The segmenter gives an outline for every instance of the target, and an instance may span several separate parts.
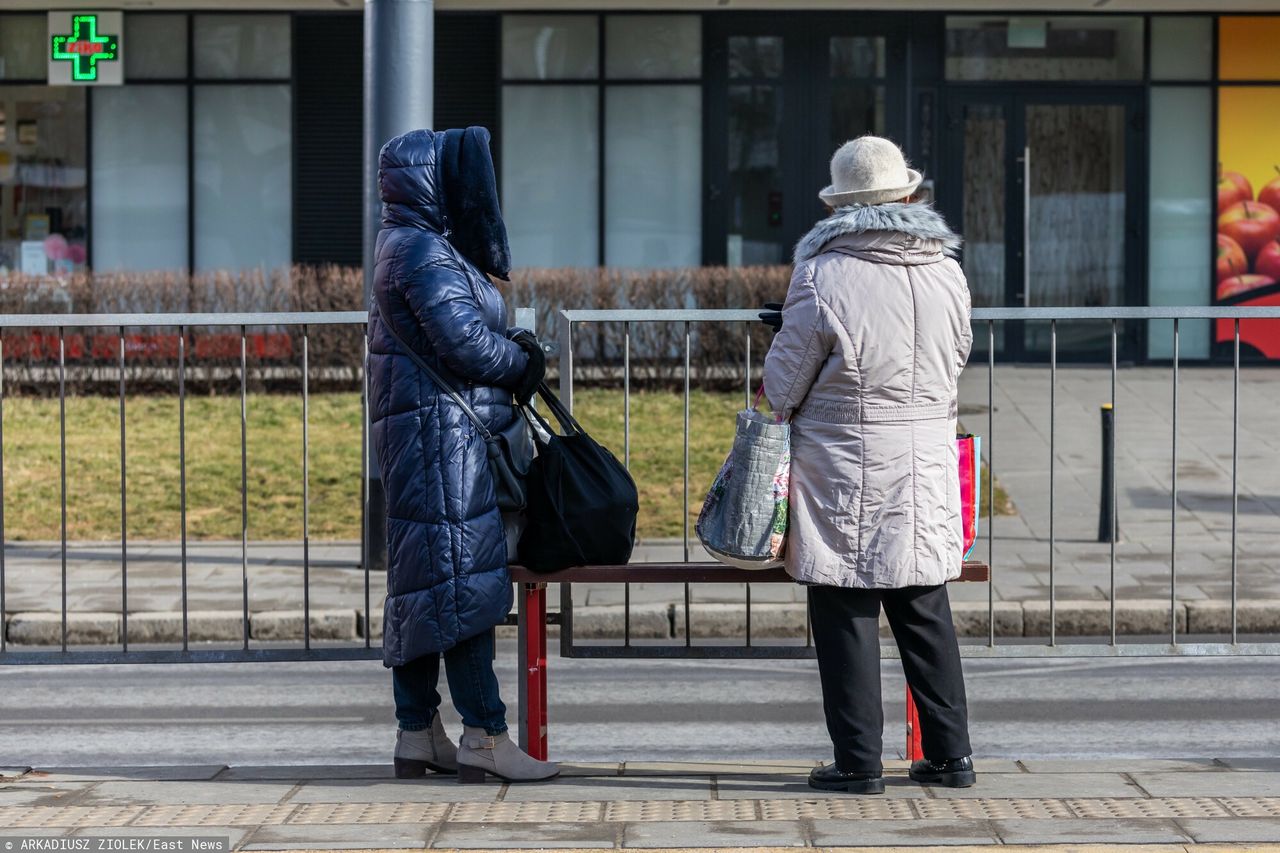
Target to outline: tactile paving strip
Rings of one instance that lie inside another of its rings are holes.
[[[1232,812],[1233,816],[1244,817],[1280,817],[1280,797],[1224,797],[1216,799]]]
[[[1226,818],[1236,816],[1233,812],[1211,797],[1187,798],[1120,799],[1112,798],[1073,798],[1065,801],[1075,816],[1082,818],[1110,819],[1115,818]]]
[[[985,799],[939,798],[935,799],[917,799],[913,801],[920,817],[926,819],[1071,819],[1076,817],[1062,800],[1039,798],[1017,799]]]
[[[913,819],[917,816],[907,799],[849,798],[824,800],[774,800],[760,801],[761,817],[765,820],[795,820],[810,819],[817,820],[840,819]]]
[[[924,798],[896,799],[851,797],[826,799],[647,801],[599,801],[444,803],[399,802],[383,803],[235,804],[226,805],[186,804],[95,806],[0,806],[0,826],[9,829],[120,827],[197,827],[309,825],[464,823],[574,823],[680,821],[751,821],[935,819],[1003,820],[1185,818],[1280,817],[1280,797],[1090,798]]]
[[[605,803],[599,802],[500,802],[496,803],[461,803],[454,805],[449,817],[449,822],[479,823],[500,822],[527,823],[593,823],[601,821]]]
[[[185,805],[157,805],[148,807],[146,811],[129,825],[138,827],[201,826],[250,826],[282,824],[297,807],[292,805],[254,804],[232,804],[218,805],[189,804]]]
[[[125,826],[146,810],[146,806],[132,805],[128,806],[66,806],[0,807],[0,827],[11,829],[32,828],[64,828],[89,826],[98,827],[110,827]]]
[[[706,800],[702,801],[614,801],[606,804],[604,821],[609,822],[692,821],[720,821],[725,820],[748,821],[757,819],[756,800]]]
[[[337,824],[432,823],[442,820],[448,810],[448,805],[439,803],[313,803],[299,806],[287,819],[288,824]]]

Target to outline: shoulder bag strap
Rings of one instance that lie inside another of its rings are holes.
[[[430,367],[422,357],[401,337],[387,318],[382,318],[384,326],[394,339],[401,350],[443,390],[453,399],[477,428],[486,442],[493,440],[493,436],[480,418],[461,396],[437,371]]]

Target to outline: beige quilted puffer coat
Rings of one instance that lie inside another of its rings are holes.
[[[787,571],[801,583],[863,588],[891,588],[938,585],[961,574],[962,538],[956,445],[957,379],[971,349],[970,298],[965,276],[952,256],[960,243],[937,212],[922,203],[843,207],[821,222],[797,245],[794,271],[783,311],[783,325],[766,357],[764,383],[772,407],[792,421],[792,460]]]

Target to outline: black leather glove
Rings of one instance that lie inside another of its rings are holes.
[[[525,329],[511,329],[509,333],[510,340],[520,346],[528,356],[527,366],[514,392],[516,403],[520,405],[528,405],[546,373],[546,357],[541,345],[533,333]]]
[[[758,314],[761,322],[770,327],[776,333],[781,330],[783,323],[783,316],[782,314],[783,304],[776,302],[768,302],[763,305],[764,310]]]

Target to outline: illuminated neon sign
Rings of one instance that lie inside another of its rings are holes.
[[[59,22],[54,20],[55,13],[50,14],[49,44],[50,83],[62,82],[80,84],[120,83],[122,76],[120,72],[121,46],[119,32],[121,20],[119,13],[61,13]]]

